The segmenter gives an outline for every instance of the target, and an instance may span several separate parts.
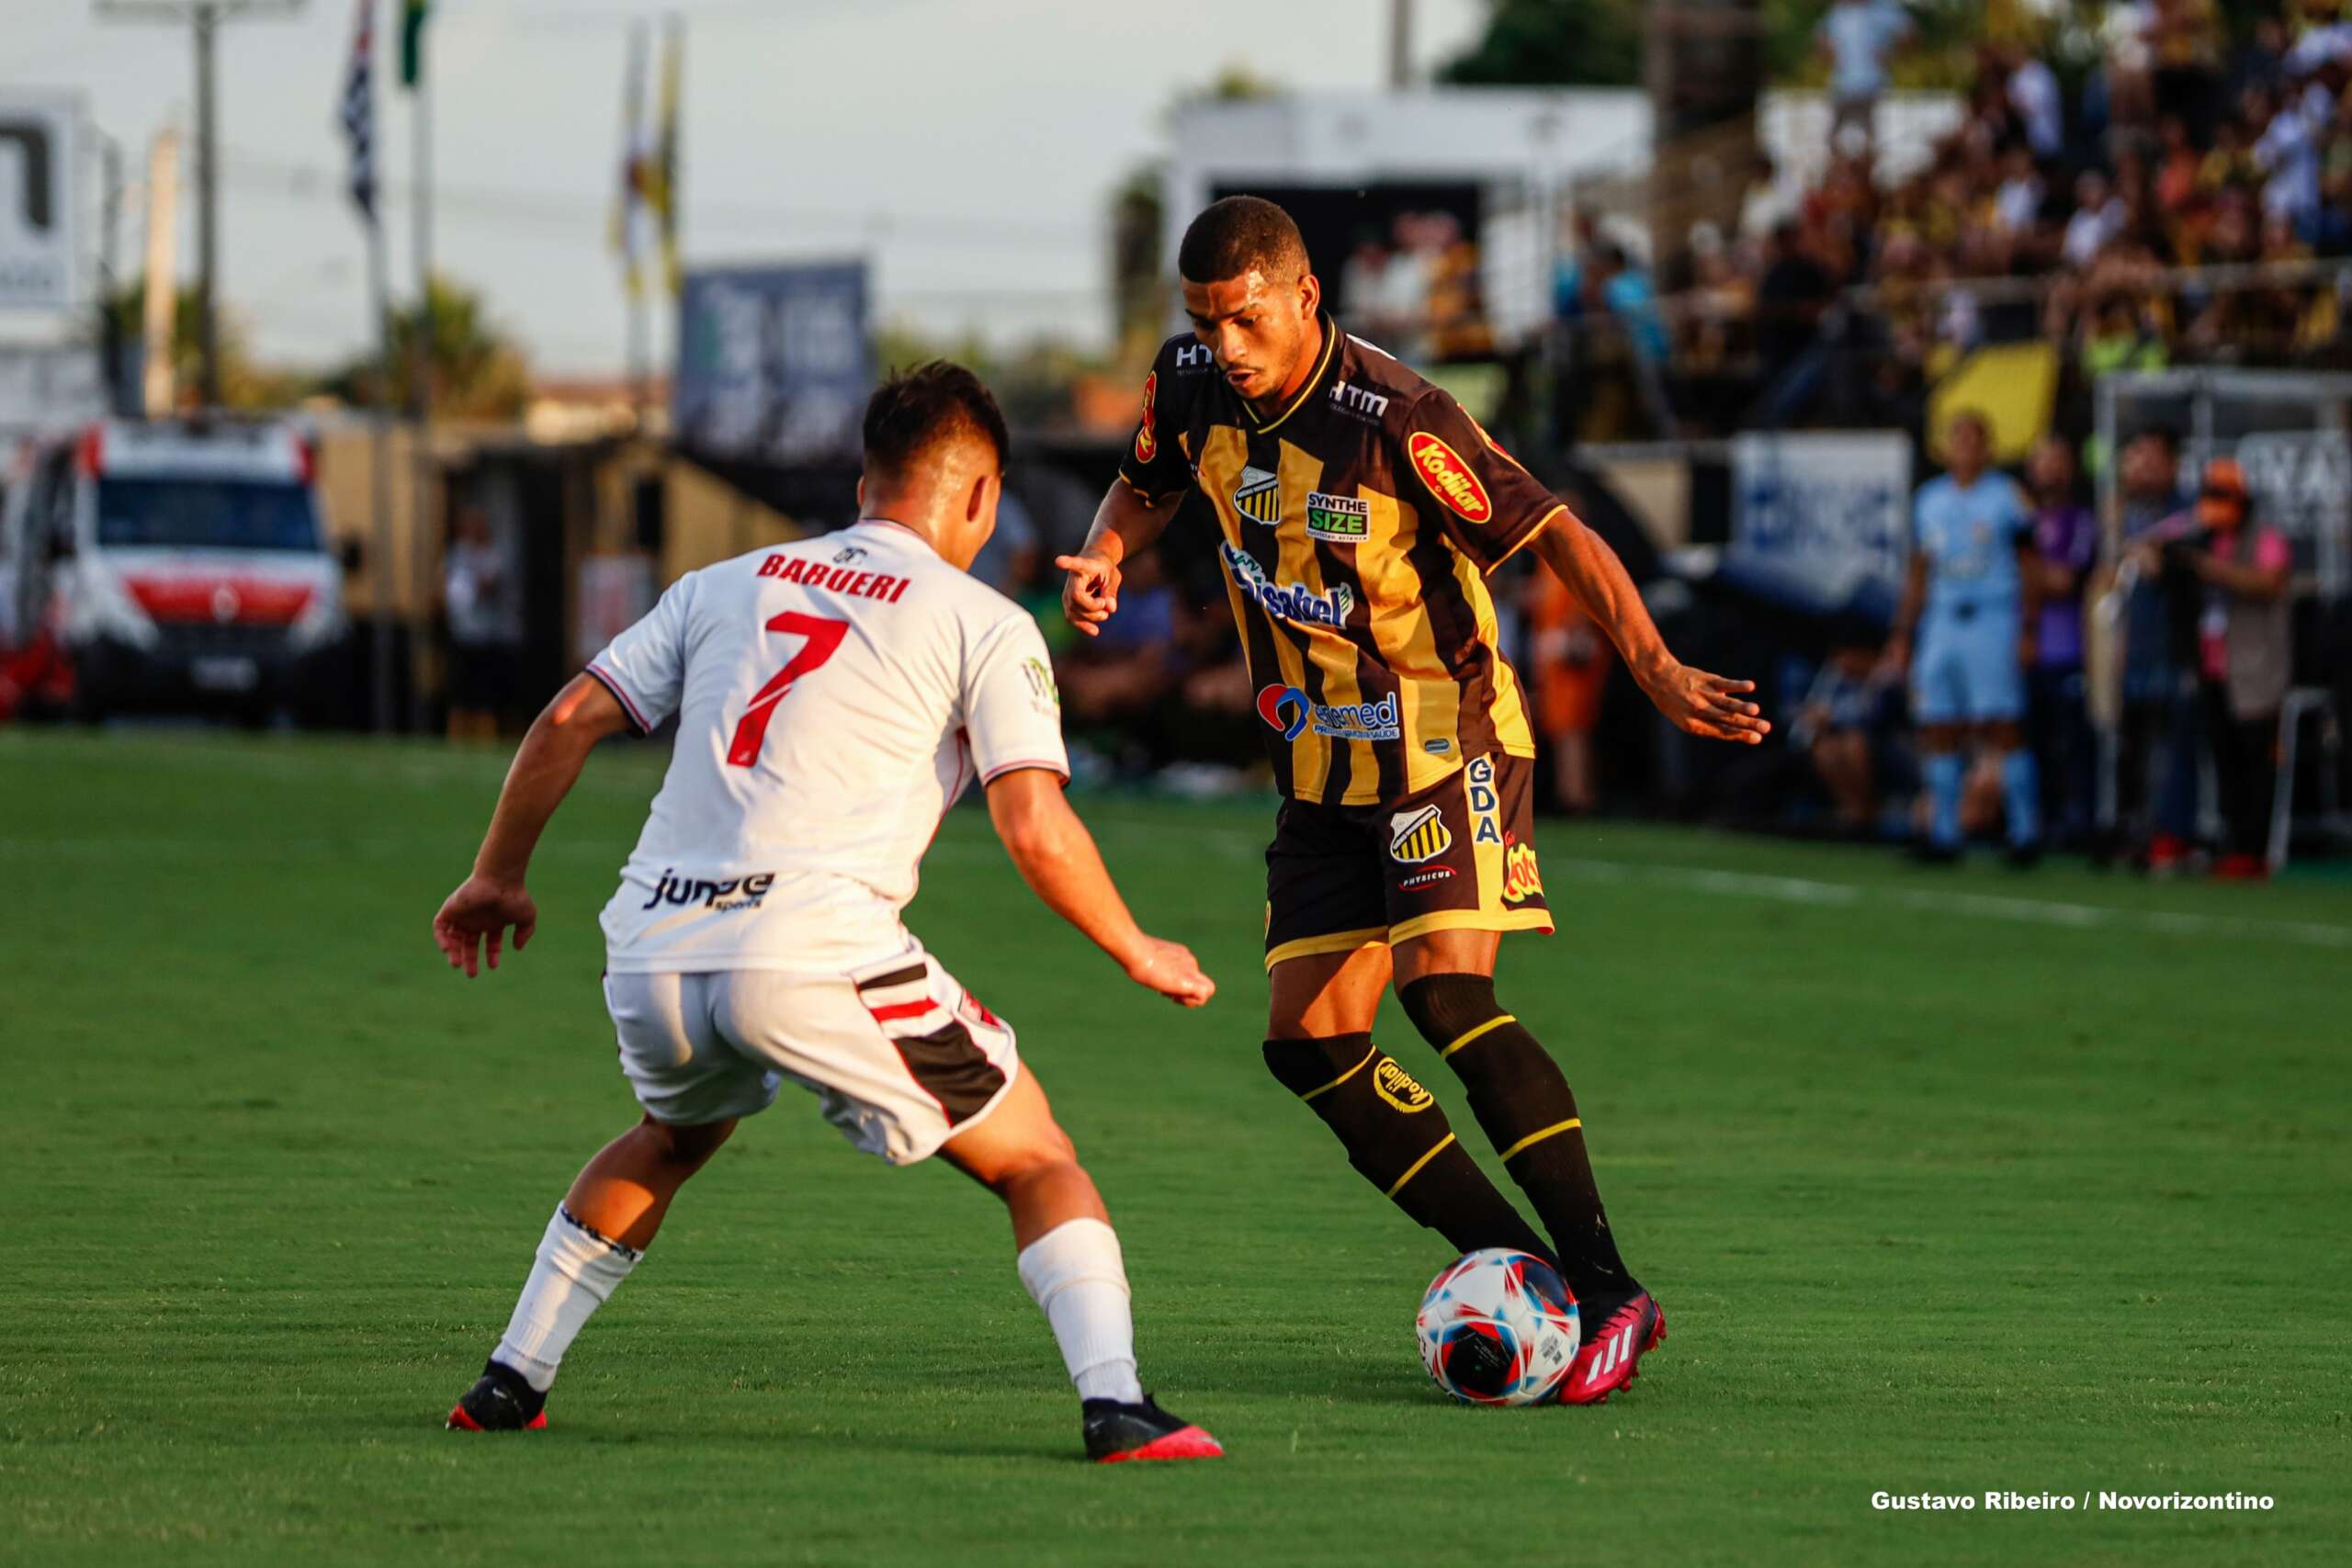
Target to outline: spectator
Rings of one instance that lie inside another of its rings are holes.
[[[2007,101],[2015,116],[2034,158],[2043,161],[2056,160],[2064,151],[2065,133],[2063,95],[2056,76],[2048,64],[2013,42],[2001,52],[2007,73],[2005,88]]]
[[[2054,435],[2041,442],[2029,463],[2028,482],[2033,511],[2033,539],[2041,581],[2041,614],[2028,680],[2030,741],[2041,769],[2046,820],[2053,841],[2074,845],[2088,837],[2093,781],[2093,739],[2088,721],[2084,668],[2083,588],[2099,552],[2096,517],[2080,498],[2073,447]]]
[[[2065,262],[2077,268],[2087,268],[2107,245],[2124,232],[2128,216],[2124,202],[2115,195],[2107,175],[2097,171],[2086,171],[2075,179],[2075,210],[2066,226],[2061,252]]]
[[[1599,807],[1599,793],[1593,743],[1602,694],[1613,659],[1611,645],[1557,575],[1548,570],[1532,573],[1525,591],[1530,662],[1538,725],[1553,755],[1553,798],[1564,814],[1586,815]]]
[[[1834,150],[1848,144],[1843,133],[1849,126],[1858,127],[1866,143],[1873,136],[1876,102],[1890,84],[1892,61],[1916,32],[1908,14],[1892,0],[1838,0],[1816,27],[1816,51],[1830,65],[1829,90],[1832,110],[1829,141]]]
[[[2100,847],[2102,854],[2128,849],[2138,863],[2158,875],[2178,869],[2188,852],[2196,809],[2197,719],[2193,671],[2196,607],[2161,548],[2164,538],[2188,530],[2188,521],[2180,511],[2177,435],[2165,427],[2151,427],[2133,435],[2120,457],[2120,533],[2127,547],[2112,591],[2122,597],[2122,702],[2116,796],[2120,841]]]
[[[2231,880],[2264,877],[2280,710],[2290,682],[2291,649],[2289,595],[2291,552],[2284,535],[2255,521],[2242,470],[2234,458],[2209,461],[2194,515],[2199,528],[2176,547],[2201,590],[2199,626],[2199,694],[2215,773],[2223,835],[2213,874]]]
[[[1846,833],[1859,838],[1872,832],[1877,812],[1877,768],[1874,741],[1886,689],[1882,665],[1883,649],[1864,640],[1849,638],[1832,649],[1800,705],[1791,729],[1791,744],[1804,751],[1831,800],[1838,825]]]
[[[1001,494],[996,528],[968,570],[972,576],[1009,598],[1020,601],[1035,578],[1040,558],[1039,532],[1026,507],[1008,490]]]
[[[448,685],[447,737],[452,740],[496,740],[504,714],[514,702],[525,626],[521,586],[484,511],[477,505],[461,507],[445,563],[445,600],[451,654]]]
[[[1910,566],[1889,655],[1897,670],[1908,667],[1931,811],[1930,831],[1918,852],[1925,862],[1950,862],[1962,850],[1962,797],[1966,766],[1962,745],[1972,739],[1998,755],[2012,863],[2028,864],[2041,853],[2040,788],[2033,753],[2025,748],[2019,726],[2025,716],[2023,666],[2032,662],[2041,579],[2033,553],[2031,521],[2015,481],[1989,467],[1991,431],[1983,413],[1963,410],[1946,427],[1947,472],[1921,486],[1916,500]]]
[[[1836,293],[1835,282],[1804,245],[1795,221],[1785,221],[1772,232],[1766,253],[1766,261],[1758,288],[1758,348],[1765,383],[1771,383],[1813,344],[1822,315]]]

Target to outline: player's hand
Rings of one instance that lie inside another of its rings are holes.
[[[1215,995],[1216,985],[1203,971],[1193,954],[1182,944],[1144,936],[1138,951],[1124,965],[1129,978],[1182,1006],[1194,1009],[1204,1004]]]
[[[498,968],[503,933],[512,927],[514,950],[522,951],[536,928],[536,904],[520,884],[499,883],[475,874],[450,895],[433,919],[434,938],[453,968],[462,967],[469,979],[479,974],[485,944],[489,969]]]
[[[1679,728],[1693,735],[1752,745],[1759,743],[1771,728],[1756,704],[1742,699],[1756,689],[1753,681],[1733,680],[1674,662],[1641,682],[1651,701]]]
[[[1057,555],[1054,564],[1069,574],[1064,586],[1063,613],[1073,626],[1089,637],[1099,636],[1101,623],[1116,612],[1118,592],[1123,575],[1118,565],[1096,554]]]
[[[1913,651],[1911,639],[1907,636],[1897,635],[1891,637],[1884,649],[1882,658],[1882,666],[1892,679],[1899,681],[1907,677]]]

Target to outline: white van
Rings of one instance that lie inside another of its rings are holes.
[[[299,429],[283,422],[105,422],[35,442],[18,457],[5,536],[15,545],[18,605],[53,637],[72,667],[74,710],[85,718],[133,710],[225,707],[256,720],[282,710],[317,713],[339,697],[349,626],[341,593],[345,565],[329,548],[318,498],[313,446]]]

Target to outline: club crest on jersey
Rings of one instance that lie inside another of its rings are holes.
[[[1493,515],[1492,501],[1468,464],[1444,441],[1430,432],[1415,432],[1408,440],[1408,457],[1431,492],[1458,515],[1474,524],[1486,524]]]
[[[1345,625],[1354,603],[1353,592],[1345,584],[1337,585],[1318,595],[1302,585],[1279,583],[1270,579],[1257,558],[1227,543],[1219,544],[1220,555],[1235,581],[1246,595],[1255,599],[1271,615],[1297,624],[1337,628]]]
[[[1532,845],[1519,843],[1510,835],[1505,836],[1504,877],[1501,897],[1505,903],[1518,903],[1541,894],[1544,890]]]
[[[1368,537],[1370,502],[1361,498],[1310,491],[1307,498],[1306,525],[1309,536],[1335,542],[1358,543]]]
[[[1158,374],[1154,371],[1147,376],[1143,390],[1141,418],[1134,446],[1134,455],[1139,463],[1149,464],[1157,455],[1157,439],[1153,430]]]
[[[1374,1088],[1380,1098],[1400,1111],[1409,1114],[1424,1111],[1434,1103],[1433,1096],[1394,1059],[1384,1055],[1374,1066],[1373,1077]]]
[[[1282,509],[1279,475],[1254,466],[1245,466],[1232,496],[1236,508],[1242,515],[1261,524],[1271,525],[1280,524]]]
[[[1061,706],[1057,685],[1050,670],[1043,661],[1034,656],[1023,659],[1022,668],[1031,688],[1034,705],[1043,711],[1049,707],[1057,713]]]
[[[1445,852],[1453,842],[1438,807],[1433,805],[1393,814],[1390,819],[1392,832],[1389,854],[1401,864],[1420,864]]]
[[[1261,717],[1269,727],[1280,732],[1285,741],[1295,741],[1305,730],[1309,721],[1312,705],[1304,692],[1295,686],[1267,685],[1257,694],[1257,708]]]
[[[1483,756],[1470,761],[1465,771],[1465,795],[1473,827],[1473,845],[1499,844],[1504,842],[1498,822],[1498,796],[1495,785],[1495,767],[1492,758]]]

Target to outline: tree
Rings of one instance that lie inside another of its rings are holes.
[[[266,368],[253,361],[244,321],[240,314],[223,309],[216,315],[222,407],[242,412],[289,408],[309,390],[309,378],[300,374]],[[175,290],[170,349],[175,385],[184,405],[199,386],[199,321],[197,291],[191,285]],[[143,280],[131,284],[112,296],[108,305],[119,341],[134,352],[142,342],[146,291]],[[130,390],[134,405],[138,395],[135,367]]]
[[[519,417],[530,399],[531,377],[522,352],[492,320],[480,292],[438,273],[430,281],[423,312],[413,303],[391,314],[391,393],[395,408],[405,409],[413,404],[415,347],[420,331],[426,334],[435,414],[460,419],[505,420]],[[324,389],[355,404],[373,404],[382,367],[379,354],[371,348],[327,377]]]
[[[1638,0],[1489,0],[1487,24],[1478,41],[1440,69],[1439,80],[1459,85],[1542,85],[1638,86],[1642,80],[1644,9]]]

